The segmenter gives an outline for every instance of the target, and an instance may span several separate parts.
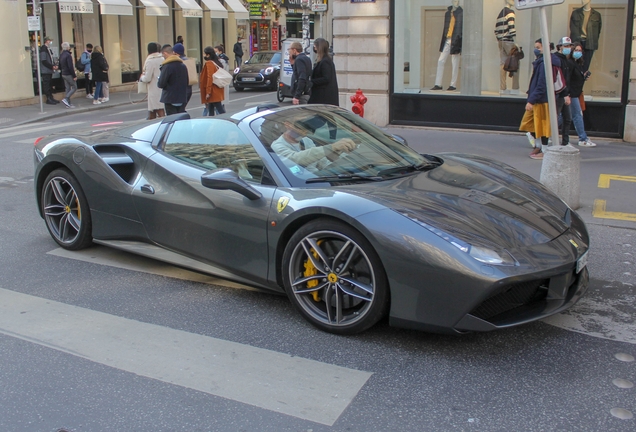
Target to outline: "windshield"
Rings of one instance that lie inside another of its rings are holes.
[[[399,142],[369,122],[350,112],[336,107],[314,107],[308,106],[279,111],[259,118],[253,121],[250,126],[273,156],[292,183],[312,183],[322,181],[336,182],[355,181],[379,181],[409,174],[419,170],[435,168],[438,162],[429,160]]]
[[[265,52],[259,53],[257,52],[249,59],[248,64],[276,64],[280,63],[281,59],[281,52]]]

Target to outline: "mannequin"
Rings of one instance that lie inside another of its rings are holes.
[[[448,8],[445,14],[445,19],[440,48],[440,55],[438,61],[438,66],[436,76],[435,85],[431,90],[436,91],[443,90],[442,84],[445,62],[450,54],[452,62],[452,75],[450,84],[446,91],[455,91],[459,68],[459,64],[462,46],[463,11],[459,4],[459,0],[452,0],[452,4]]]
[[[497,17],[494,32],[499,44],[500,60],[500,94],[519,94],[519,76],[518,72],[514,72],[512,78],[512,91],[507,90],[507,78],[508,72],[504,70],[504,65],[512,49],[515,45],[516,29],[515,25],[516,17],[514,9],[514,0],[504,0],[504,6]]]
[[[582,7],[573,11],[570,20],[570,37],[573,42],[580,42],[584,49],[583,63],[583,70],[588,71],[594,52],[600,46],[598,45],[602,25],[601,14],[590,6],[591,0],[582,0]]]

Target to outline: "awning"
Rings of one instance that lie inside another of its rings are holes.
[[[146,16],[169,16],[169,9],[167,5],[161,0],[141,0],[145,7]]]
[[[228,19],[228,13],[226,9],[220,4],[218,0],[201,0],[206,5],[209,10],[210,18],[223,18]]]
[[[93,3],[89,0],[63,0],[58,2],[59,13],[93,13]]]
[[[128,15],[133,16],[133,11],[132,6],[128,0],[98,0],[100,7],[100,11],[102,15]]]
[[[249,20],[249,13],[241,3],[239,0],[225,0],[226,5],[229,7],[229,12],[234,13],[234,18],[238,20],[239,19]]]
[[[193,0],[176,0],[182,10],[183,17],[191,17],[202,18],[203,14],[202,8]]]

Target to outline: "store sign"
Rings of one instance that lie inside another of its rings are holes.
[[[200,9],[183,9],[182,12],[182,16],[188,18],[186,17],[202,18],[203,16],[203,11]]]
[[[515,4],[516,8],[520,10],[534,8],[547,6],[551,6],[564,3],[564,0],[515,0]]]
[[[263,0],[248,0],[249,6],[249,14],[250,16],[261,17],[263,14]]]
[[[40,17],[38,16],[27,16],[28,31],[39,31],[41,30],[40,21]]]
[[[278,28],[279,27],[275,26],[271,28],[271,49],[274,50],[278,50],[279,44],[279,33]]]
[[[59,2],[59,13],[86,13],[93,14],[93,2]]]
[[[328,10],[328,5],[326,1],[327,0],[313,0],[311,7],[312,12],[323,12]]]
[[[302,9],[302,0],[282,0],[281,5],[282,6],[289,9],[290,8],[294,9],[297,8]]]
[[[351,3],[375,3],[375,0],[351,0]]]

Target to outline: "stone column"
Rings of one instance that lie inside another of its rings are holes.
[[[629,102],[626,107],[624,131],[624,141],[631,142],[636,142],[636,60],[636,40],[632,40],[631,53],[631,58],[629,74],[630,79],[629,82],[629,91],[628,98]],[[636,16],[633,22],[633,35],[636,35]]]
[[[102,15],[103,37],[103,50],[109,66],[108,75],[110,88],[111,87],[122,84],[121,55],[121,51],[119,28],[119,17],[115,15]]]
[[[0,69],[0,103],[4,101],[12,101],[10,105],[0,105],[1,106],[16,106],[21,104],[20,100],[33,98],[32,64],[31,51],[25,47],[30,47],[29,34],[27,27],[26,0],[6,1],[0,2],[0,14],[5,25],[0,25],[0,37],[4,42],[0,47],[0,56],[6,60]],[[59,40],[54,42],[60,44]]]
[[[460,90],[462,95],[481,95],[482,77],[482,54],[483,32],[483,1],[478,1],[470,0],[464,2],[463,25],[463,35],[461,61],[462,71],[461,76],[461,86]]]
[[[340,96],[340,106],[351,110],[352,104],[349,98],[360,88],[368,99],[365,109],[365,118],[378,125],[385,126],[389,121],[388,107],[389,103],[389,73],[390,69],[389,58],[390,41],[389,37],[390,27],[390,0],[378,0],[372,3],[352,3],[348,0],[335,0],[329,3],[333,10],[333,43]]]

